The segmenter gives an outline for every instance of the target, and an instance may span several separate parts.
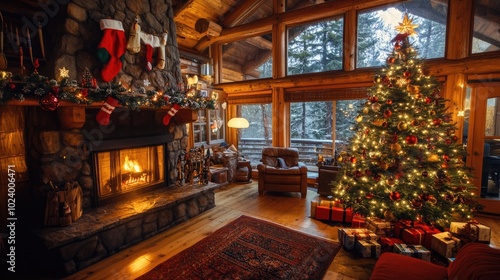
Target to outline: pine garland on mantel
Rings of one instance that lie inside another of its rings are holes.
[[[211,109],[215,109],[215,100],[201,96],[197,91],[193,90],[182,91],[177,87],[167,87],[163,91],[155,90],[147,90],[143,87],[136,90],[126,89],[121,83],[103,83],[99,85],[86,68],[80,85],[76,80],[70,80],[65,74],[59,81],[40,75],[36,71],[28,76],[13,76],[11,72],[0,71],[0,105],[6,104],[8,101],[13,100],[23,102],[27,99],[38,99],[43,109],[50,110],[56,110],[60,100],[78,104],[90,105],[97,102],[104,102],[109,95],[118,100],[120,105],[138,111],[141,107],[160,108],[164,106],[177,104],[181,107],[195,110],[204,108]],[[145,86],[150,83],[146,80]],[[44,102],[49,99],[51,102]]]

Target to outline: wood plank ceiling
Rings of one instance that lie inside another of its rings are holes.
[[[199,19],[206,19],[220,26],[222,30],[271,16],[273,12],[272,1],[267,0],[172,0],[177,31],[177,42],[182,55],[202,61],[208,57],[209,35],[196,31],[196,24]],[[256,37],[224,47],[223,59],[226,65],[222,65],[226,70],[242,77],[249,76],[254,78],[260,74],[255,70],[259,63],[263,63],[270,58],[272,45],[270,33]],[[477,0],[477,7],[475,14],[475,32],[474,36],[500,47],[500,0]],[[5,22],[20,22],[22,16],[32,17],[40,8],[39,1],[53,1],[51,0],[23,0],[9,1],[1,0],[0,10],[3,14]],[[320,0],[286,0],[287,10],[296,9],[326,1]],[[431,0],[430,4],[434,6],[442,5],[443,0]],[[234,56],[236,52],[245,52],[244,56]],[[433,19],[441,22],[446,19]],[[428,18],[433,16],[427,14]],[[411,7],[413,12],[415,7]]]

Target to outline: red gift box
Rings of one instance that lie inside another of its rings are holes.
[[[379,240],[379,244],[380,242],[382,252],[393,252],[394,243],[395,244],[404,244],[404,241],[398,238],[384,237],[380,237]]]
[[[433,235],[441,232],[440,230],[432,226],[427,225],[425,224],[419,223],[417,226],[417,227],[423,229],[425,233],[424,240],[422,244],[423,246],[427,248],[431,248],[432,238]]]
[[[354,228],[364,228],[366,224],[365,223],[365,218],[362,216],[358,215],[354,215],[352,220],[352,224],[351,227]]]
[[[333,203],[328,206],[320,206],[318,205],[316,209],[316,219],[332,221],[340,222],[345,223],[351,223],[353,218],[353,214],[351,209],[349,208],[346,209],[338,207],[334,207]]]
[[[422,245],[424,241],[425,233],[424,229],[418,228],[407,228],[402,231],[402,234],[401,239],[406,243],[416,245]]]
[[[400,220],[394,223],[394,237],[397,238],[401,238],[402,232],[404,229],[411,228],[411,221],[404,220]]]

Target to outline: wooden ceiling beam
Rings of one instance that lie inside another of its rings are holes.
[[[220,36],[205,39],[200,41],[195,47],[198,51],[202,51],[215,42],[222,42],[220,43],[235,41],[239,39],[251,37],[271,32],[273,24],[282,23],[290,25],[341,15],[350,10],[356,10],[369,8],[394,3],[403,2],[404,0],[344,0],[332,1],[321,4],[311,6],[301,9],[289,11],[278,15],[273,15],[254,22],[229,28],[223,29]]]
[[[176,21],[177,23],[177,17],[181,15],[185,9],[189,8],[193,3],[196,0],[189,0],[187,1],[180,1],[181,3],[173,7],[174,18]]]
[[[255,13],[266,0],[251,0],[247,1],[240,1],[239,5],[234,7],[230,13],[226,14],[220,24],[225,27],[232,27],[238,25],[242,22],[246,20]]]

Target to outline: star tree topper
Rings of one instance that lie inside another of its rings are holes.
[[[420,25],[416,24],[414,24],[412,23],[413,19],[409,19],[408,14],[405,14],[403,20],[403,22],[399,23],[399,26],[395,26],[396,30],[401,34],[406,34],[410,36],[416,35],[415,28],[416,28]]]

